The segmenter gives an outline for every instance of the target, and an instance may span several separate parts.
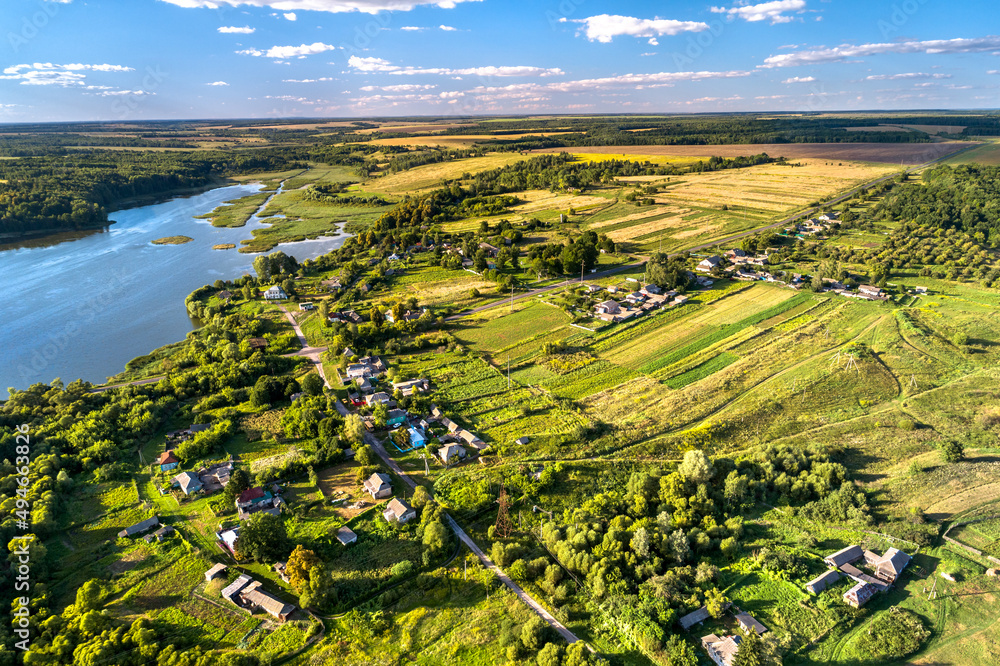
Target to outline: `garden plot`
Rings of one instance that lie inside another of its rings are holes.
[[[511,314],[504,314],[489,321],[456,333],[456,337],[473,348],[490,352],[497,352],[527,339],[567,326],[570,321],[568,316],[558,308],[542,304],[533,304]]]
[[[578,210],[607,205],[611,202],[607,199],[602,197],[587,195],[574,195],[554,193],[547,190],[528,190],[515,195],[525,203],[513,207],[513,211],[525,214],[535,213],[546,210],[567,211],[571,208]]]

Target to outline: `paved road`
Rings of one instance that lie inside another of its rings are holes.
[[[482,551],[474,541],[457,523],[451,516],[446,513],[445,517],[451,527],[462,542],[480,559],[483,564],[497,575],[498,579],[514,592],[523,603],[533,610],[562,636],[569,644],[581,640],[555,618],[540,604],[535,600],[516,583]],[[365,441],[390,469],[400,477],[411,489],[415,489],[417,484],[412,480],[386,452],[381,442],[370,433],[365,432]]]
[[[777,222],[685,249],[681,252],[695,252],[735,241],[761,232],[782,228],[803,217],[814,214],[823,207],[841,202],[855,195],[859,192],[877,185],[896,177],[899,173],[891,173],[853,188],[819,206],[800,211]],[[513,300],[517,301],[578,283],[578,279],[572,278],[553,285],[534,289],[514,295]],[[497,307],[511,303],[510,298],[461,312],[446,318],[447,322],[457,320]],[[590,275],[588,279],[598,279],[622,272],[640,268],[645,264],[647,258],[640,256],[640,261]],[[950,158],[975,146],[971,146],[964,149],[906,169],[905,174],[926,168],[942,160]],[[679,256],[681,251],[667,255],[671,257]]]
[[[298,324],[291,313],[284,306],[280,304],[279,309],[281,309],[292,326],[302,349],[292,353],[282,355],[288,357],[293,357],[295,356],[308,358],[314,365],[319,375],[323,380],[326,388],[331,388],[331,384],[326,377],[323,368],[321,360],[321,354],[327,350],[327,347],[310,347]]]

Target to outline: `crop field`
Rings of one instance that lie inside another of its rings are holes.
[[[568,212],[570,208],[580,211],[609,204],[609,199],[600,196],[563,194],[551,192],[546,190],[528,190],[515,195],[524,202],[513,207],[514,212],[528,215],[548,210]]]
[[[342,166],[333,166],[324,165],[312,167],[304,172],[286,180],[284,186],[285,191],[295,190],[313,184],[319,184],[353,182],[357,182],[359,179],[350,168]]]
[[[445,180],[453,180],[461,178],[464,173],[472,174],[502,167],[526,159],[518,153],[499,153],[480,157],[475,157],[422,165],[404,171],[367,181],[364,185],[366,190],[394,194],[411,193],[440,187]],[[420,145],[432,145],[432,143],[421,142]],[[460,137],[464,140],[469,137]]]
[[[345,522],[353,518],[363,511],[364,507],[356,509],[347,508],[359,500],[368,501],[372,500],[355,481],[358,465],[355,461],[348,461],[335,466],[317,471],[319,486],[327,503],[332,506],[333,513]],[[336,500],[344,500],[336,505],[332,502]]]
[[[714,145],[709,149],[704,146],[693,145],[667,146],[610,146],[588,147],[588,153],[604,153],[628,156],[632,159],[650,159],[657,156],[687,157],[702,156],[708,150],[712,156],[729,157],[756,155],[763,152],[773,157],[785,157],[791,160],[808,159],[884,163],[897,167],[900,163],[913,165],[922,163],[957,151],[972,144],[968,142],[947,142],[933,143],[814,143]],[[575,152],[570,149],[536,149],[532,153]]]
[[[570,321],[567,315],[560,309],[542,304],[533,304],[510,314],[503,314],[481,325],[464,329],[456,334],[457,339],[474,348],[494,353],[515,345],[522,341],[566,327]]]
[[[1000,165],[1000,141],[993,140],[989,140],[986,144],[980,145],[944,161],[945,164],[953,166],[963,164],[975,163],[994,166]]]

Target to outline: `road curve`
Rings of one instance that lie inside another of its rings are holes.
[[[282,355],[287,357],[291,357],[295,356],[307,358],[313,363],[326,388],[332,388],[324,372],[321,359],[321,355],[328,347],[310,347],[299,325],[291,314],[283,305],[279,305],[279,309],[283,312],[290,323],[302,348],[298,351]]]
[[[483,564],[497,575],[498,579],[516,594],[518,598],[536,613],[563,637],[569,644],[581,640],[547,611],[544,607],[535,600],[516,583],[482,551],[474,541],[457,523],[451,516],[445,513],[445,517],[451,527],[459,538],[480,560]],[[417,485],[399,466],[387,453],[381,442],[370,433],[365,432],[365,441],[390,469],[396,474],[414,491]]]

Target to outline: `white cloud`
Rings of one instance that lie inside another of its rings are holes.
[[[157,93],[144,90],[107,90],[96,94],[102,96],[145,96],[154,95]]]
[[[731,8],[719,7],[711,7],[711,12],[725,14],[730,18],[740,18],[750,22],[769,20],[773,24],[790,22],[794,20],[794,16],[789,16],[785,12],[793,12],[802,13],[806,6],[805,0],[772,0],[774,1],[751,5],[738,5]]]
[[[321,11],[335,13],[357,12],[373,14],[383,11],[409,11],[419,6],[435,5],[441,8],[450,9],[463,2],[478,2],[483,0],[161,0],[183,8],[204,8],[217,9],[226,5],[233,7],[244,6],[265,7],[283,11],[301,10],[306,11]]]
[[[436,85],[428,84],[429,85],[409,84],[397,84],[399,85],[378,86],[368,85],[360,88],[361,91],[368,92],[379,90],[387,92],[410,92],[424,90],[429,90],[437,87]]]
[[[350,56],[348,63],[351,67],[363,72],[379,72],[397,75],[410,75],[427,74],[457,76],[492,76],[501,77],[524,76],[537,76],[541,77],[564,74],[560,68],[544,68],[529,66],[488,66],[456,69],[448,68],[418,68],[411,66],[398,66],[384,59],[373,57]]]
[[[782,81],[783,84],[800,83],[805,83],[812,82],[816,80],[813,76],[808,76],[806,77],[793,77],[786,79]]]
[[[213,82],[204,84],[208,86],[223,87],[231,85],[224,81],[217,81]]]
[[[658,46],[659,44],[658,40],[655,38],[651,38],[648,40],[648,44],[652,46]]]
[[[239,27],[237,26],[224,26],[218,28],[218,32],[226,34],[250,34],[254,33],[256,29],[248,26]]]
[[[647,57],[656,55],[656,52],[646,52],[639,54],[641,58],[642,57]]]
[[[439,29],[443,31],[457,31],[457,28],[451,26],[440,24]]]
[[[699,32],[709,29],[708,24],[703,22],[683,21],[668,19],[646,19],[617,15],[604,14],[570,21],[584,25],[584,33],[588,40],[608,43],[618,36],[629,36],[643,38],[653,38],[666,35],[674,35],[684,32]]]
[[[297,15],[293,12],[288,12],[283,14],[284,18],[288,20],[289,21],[293,21],[293,22],[297,20]]]
[[[916,72],[911,73],[905,73],[874,75],[867,76],[865,80],[872,81],[903,80],[930,79],[950,79],[953,75],[936,73],[935,74]]]
[[[947,54],[989,52],[1000,49],[1000,36],[990,36],[978,38],[959,38],[943,40],[908,41],[854,45],[846,44],[830,48],[820,48],[779,55],[769,56],[762,67],[777,67],[796,66],[819,63],[839,62],[849,59],[890,53],[903,54]]]
[[[320,77],[315,79],[283,79],[282,82],[291,83],[305,83],[324,82],[336,80],[331,77]]]
[[[989,75],[995,75],[1000,74],[1000,70],[988,70],[986,73]]]
[[[9,80],[19,80],[22,85],[53,85],[63,87],[82,86],[86,78],[86,71],[117,73],[134,71],[133,68],[118,65],[102,64],[89,64],[73,63],[67,64],[37,63],[10,66],[4,69],[0,79]]]
[[[413,26],[403,26],[399,29],[402,31],[422,31],[427,29],[423,27]]]
[[[281,59],[296,57],[302,57],[340,48],[338,47],[320,42],[316,42],[312,44],[303,44],[299,46],[274,46],[265,51],[257,49],[248,49],[237,51],[238,54]]]

